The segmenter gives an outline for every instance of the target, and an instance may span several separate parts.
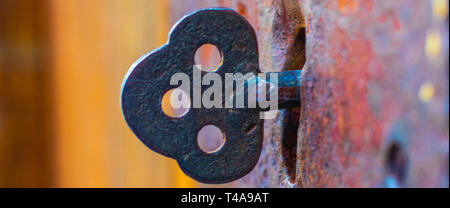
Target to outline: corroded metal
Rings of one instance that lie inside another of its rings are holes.
[[[444,112],[448,95],[448,17],[437,17],[433,4],[439,1],[371,1],[316,1],[308,0],[302,5],[307,24],[307,64],[302,73],[302,105],[299,130],[297,178],[298,185],[309,187],[431,187],[448,186],[448,153],[449,149],[448,112]],[[435,51],[430,52],[430,47],[436,47]]]

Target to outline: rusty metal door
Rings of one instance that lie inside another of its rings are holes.
[[[287,187],[448,187],[448,153],[449,145],[448,108],[449,104],[448,75],[448,1],[441,0],[391,1],[313,0],[211,1],[189,1],[172,1],[170,11],[172,23],[191,10],[219,6],[233,8],[246,18],[256,30],[258,41],[261,70],[265,72],[302,69],[301,104],[299,108],[279,111],[276,119],[264,121],[264,143],[262,153],[257,165],[250,174],[227,186]]]

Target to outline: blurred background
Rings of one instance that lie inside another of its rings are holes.
[[[21,0],[0,0],[0,187],[194,187],[198,185],[180,171],[176,162],[151,151],[136,138],[126,125],[120,110],[120,95],[122,79],[131,64],[141,56],[166,42],[169,29],[175,20],[169,19],[169,2],[161,0]]]

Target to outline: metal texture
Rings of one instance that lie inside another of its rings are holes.
[[[278,119],[265,121],[264,134],[264,144],[259,163],[252,172],[239,181],[237,185],[248,187],[448,187],[449,122],[448,19],[448,0],[403,0],[399,1],[381,0],[354,1],[350,0],[267,0],[258,1],[234,0],[230,1],[215,1],[219,5],[239,9],[256,30],[259,43],[261,69],[281,69],[273,66],[284,66],[291,57],[297,57],[288,49],[296,44],[298,30],[303,18],[306,37],[306,63],[302,71],[301,102],[302,106],[297,137],[296,165],[290,167],[281,155],[285,146],[281,141],[286,130],[281,120],[287,115],[281,111]],[[295,168],[295,174],[289,175],[289,168]]]
[[[216,72],[223,78],[226,73],[259,73],[257,44],[254,31],[244,18],[232,10],[223,8],[214,9],[200,10],[186,16],[175,25],[170,34],[168,43],[138,60],[131,68],[125,78],[122,91],[122,107],[124,116],[129,126],[140,140],[151,149],[168,157],[174,158],[185,173],[196,180],[206,183],[223,183],[231,181],[246,175],[254,166],[257,162],[260,154],[262,143],[259,115],[254,112],[236,111],[232,109],[218,108],[205,109],[201,108],[191,108],[187,114],[180,118],[172,118],[165,115],[161,109],[161,101],[163,94],[174,87],[169,85],[171,76],[175,73],[182,72],[192,77],[192,68],[194,64],[194,54],[197,49],[204,44],[209,43],[218,47],[223,55],[223,63]],[[206,125],[214,125],[220,128],[225,135],[225,143],[219,151],[212,153],[205,153],[198,146],[196,137],[199,130]],[[202,91],[207,87],[202,86]]]
[[[298,146],[297,185],[307,187],[433,187],[448,186],[448,160],[449,142],[448,111],[448,1],[437,0],[429,1],[414,0],[406,1],[335,1],[331,0],[321,1],[303,1],[303,9],[307,24],[307,64],[302,73],[303,82],[301,90],[302,96],[301,122],[298,133]]]

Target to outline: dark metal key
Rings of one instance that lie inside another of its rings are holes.
[[[194,53],[201,46],[208,43],[217,46],[223,54],[223,61],[219,69],[214,72],[201,72],[202,76],[208,73],[217,73],[223,80],[226,73],[260,73],[258,58],[257,40],[253,28],[242,16],[230,9],[222,8],[213,8],[196,11],[182,18],[172,29],[169,36],[169,40],[166,44],[142,57],[131,67],[124,80],[121,99],[123,114],[128,125],[139,139],[152,150],[166,156],[176,159],[180,167],[187,175],[203,183],[226,183],[242,177],[251,171],[259,159],[262,145],[262,134],[260,112],[268,109],[233,108],[192,108],[182,117],[172,118],[163,113],[161,103],[162,97],[167,91],[177,87],[169,84],[173,74],[181,72],[193,77]],[[278,108],[285,108],[299,106],[300,70],[277,73],[279,87],[275,89],[278,94]],[[219,150],[211,153],[205,152],[198,147],[197,138],[199,130],[206,125],[214,125],[220,128],[226,137],[225,142]],[[270,86],[275,80],[266,79],[266,85]],[[205,90],[208,86],[201,86],[201,91]],[[224,100],[229,99],[226,95],[222,95]],[[268,94],[275,92],[269,88]],[[193,94],[189,92],[190,99]]]

